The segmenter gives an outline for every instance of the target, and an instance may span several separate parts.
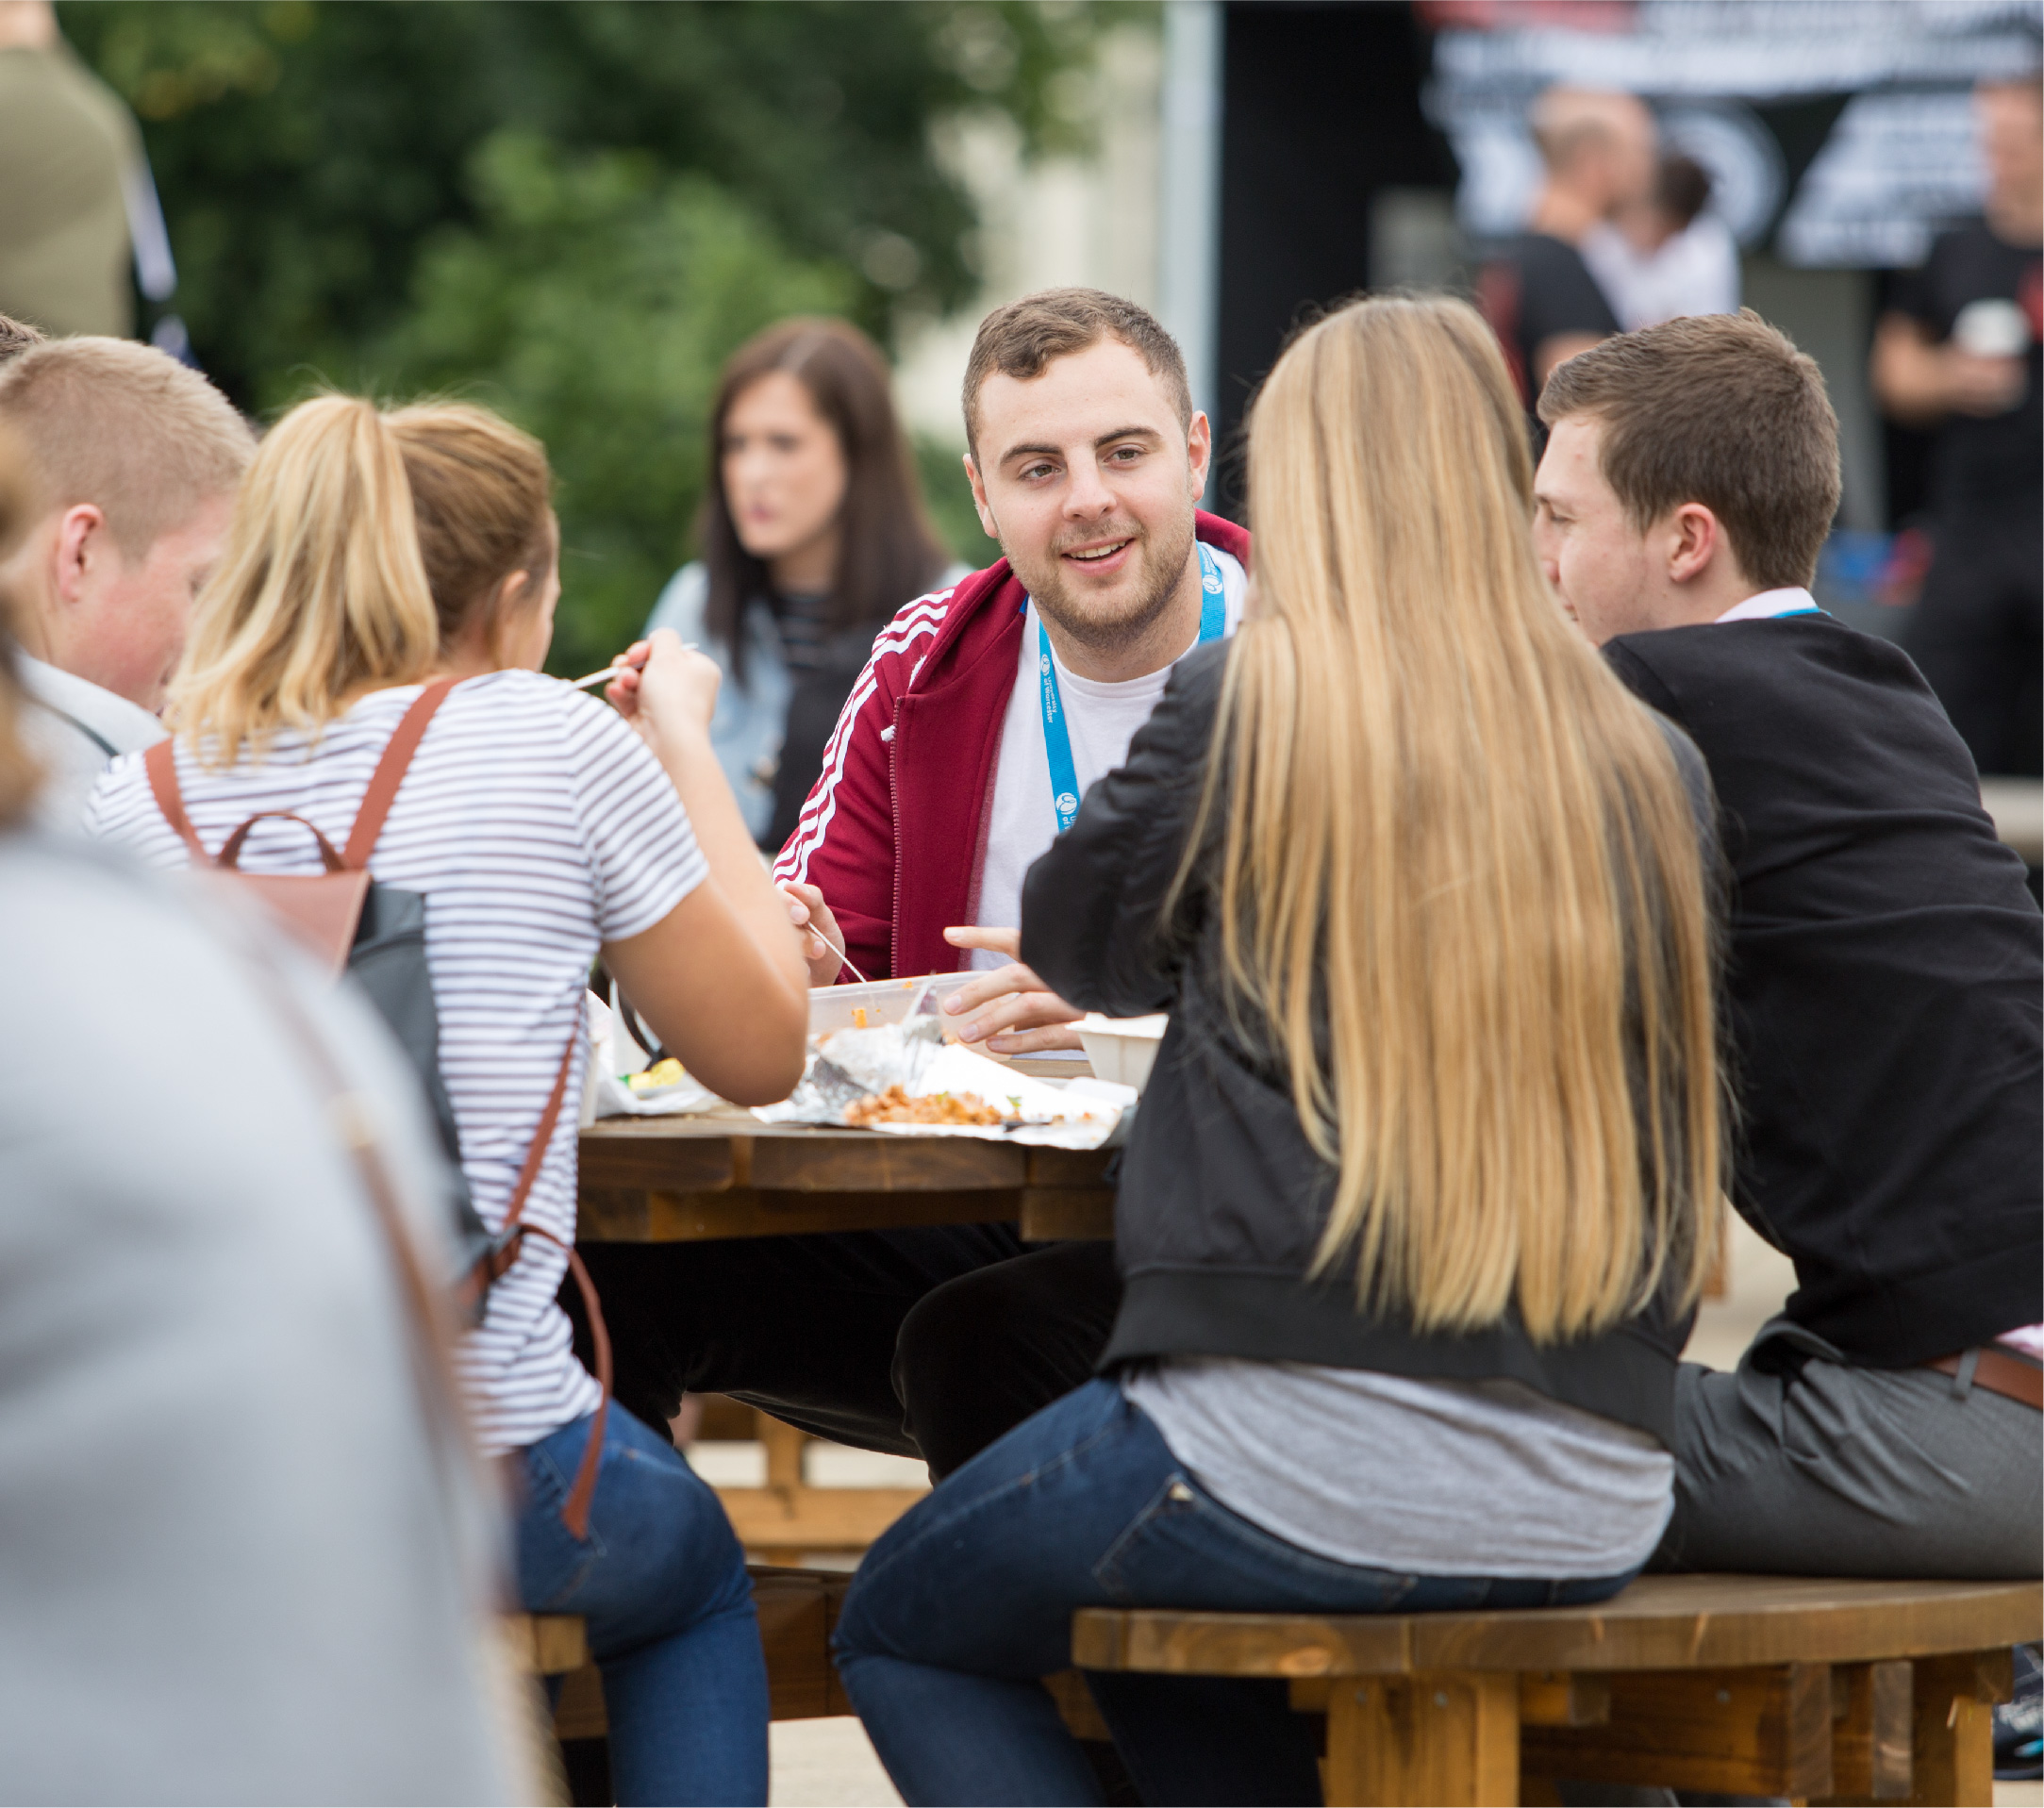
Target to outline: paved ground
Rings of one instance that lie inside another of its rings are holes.
[[[1733,1368],[1756,1330],[1777,1313],[1794,1285],[1793,1268],[1787,1259],[1768,1245],[1734,1213],[1730,1221],[1729,1287],[1725,1299],[1703,1302],[1686,1353],[1688,1359],[1720,1368]]]
[[[885,1808],[901,1803],[857,1719],[849,1717],[775,1723],[771,1729],[771,1802],[774,1808]]]
[[[876,1808],[900,1802],[856,1718],[781,1723],[773,1728],[772,1801],[774,1808]],[[2044,1808],[2044,1783],[2002,1783],[1995,1784],[1994,1808]]]

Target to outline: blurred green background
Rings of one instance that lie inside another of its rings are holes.
[[[63,33],[139,114],[180,269],[176,302],[201,364],[241,408],[265,419],[324,384],[395,399],[451,392],[491,404],[546,441],[557,477],[565,589],[552,668],[588,671],[633,638],[665,578],[688,556],[706,468],[706,416],[721,360],[753,331],[792,311],[846,313],[891,350],[901,323],[956,310],[975,292],[975,215],[969,193],[934,150],[933,126],[976,108],[1006,112],[1031,153],[1073,147],[1083,129],[1070,97],[1106,25],[1146,8],[1116,0],[62,0]],[[989,557],[954,451],[920,448],[932,512],[958,556],[976,566]]]

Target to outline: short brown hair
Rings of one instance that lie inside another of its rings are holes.
[[[1113,338],[1139,354],[1150,372],[1163,382],[1183,424],[1188,428],[1193,408],[1184,357],[1178,344],[1155,318],[1138,305],[1092,288],[1062,288],[1039,291],[991,311],[980,324],[965,373],[962,401],[969,446],[976,452],[980,392],[987,379],[997,372],[1017,381],[1034,380],[1052,360],[1086,350],[1105,338]]]
[[[34,326],[0,313],[0,367],[8,364],[34,346],[46,342],[46,336]]]
[[[1547,424],[1585,412],[1604,423],[1599,459],[1604,476],[1640,530],[1684,503],[1702,503],[1719,518],[1744,575],[1765,589],[1808,586],[1838,504],[1841,489],[1836,419],[1817,363],[1749,308],[1738,314],[1687,317],[1608,340],[1556,367],[1538,400],[1537,413]]]
[[[41,484],[45,508],[64,509],[87,503],[100,507],[124,556],[140,559],[161,534],[182,525],[209,499],[233,493],[254,453],[254,438],[246,423],[208,379],[154,347],[109,338],[79,336],[35,344],[0,369],[0,415],[25,445]]]

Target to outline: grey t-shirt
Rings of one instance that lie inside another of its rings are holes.
[[[17,831],[0,837],[0,1801],[504,1801],[520,1790],[514,1742],[491,1709],[487,1602],[498,1553],[478,1476],[424,1408],[389,1246],[327,1114],[327,1094],[243,950],[265,932],[106,851]],[[366,1008],[284,951],[282,983],[370,1112],[432,1261],[430,1134],[397,1055]]]
[[[1650,1556],[1671,1513],[1673,1459],[1648,1435],[1549,1399],[1515,1382],[1419,1380],[1365,1370],[1235,1359],[1184,1358],[1136,1370],[1123,1379],[1124,1393],[1155,1422],[1173,1454],[1221,1504],[1276,1536],[1335,1561],[1418,1575],[1567,1580],[1618,1575]]]

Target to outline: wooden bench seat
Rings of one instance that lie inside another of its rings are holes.
[[[1085,1610],[1074,1616],[1072,1656],[1078,1669],[1285,1679],[1299,1710],[1324,1717],[1328,1803],[1482,1804],[1554,1800],[1556,1779],[1645,1784],[1831,1802],[1991,1803],[1991,1705],[2009,1692],[2009,1648],[2044,1631],[2044,1587],[2033,1583],[1896,1583],[1715,1576],[1645,1577],[1612,1601],[1590,1607],[1461,1614],[1331,1617]],[[828,1648],[850,1576],[810,1569],[755,1567],[752,1571],[775,1720],[850,1714]],[[598,1738],[606,1733],[600,1680],[576,1618],[509,1616],[512,1646],[534,1673],[566,1678],[554,1715],[560,1739]],[[1074,1733],[1105,1736],[1077,1673],[1046,1678]]]
[[[1894,1583],[1718,1576],[1644,1577],[1610,1601],[1582,1608],[1404,1616],[1303,1617],[1087,1609],[1074,1617],[1072,1659],[1081,1669],[1286,1679],[1300,1710],[1326,1714],[1325,1797],[1329,1803],[1504,1803],[1555,1800],[1553,1780],[1570,1779],[1835,1801],[1991,1802],[1991,1705],[2009,1690],[2009,1648],[2044,1631],[2044,1588],[2034,1583]]]
[[[829,1640],[850,1575],[832,1571],[752,1566],[750,1571],[768,1668],[771,1716],[775,1721],[848,1715],[853,1711],[841,1689],[829,1652]],[[515,1657],[533,1675],[564,1678],[554,1714],[556,1733],[561,1740],[603,1737],[607,1733],[600,1673],[590,1658],[582,1619],[573,1616],[506,1615],[506,1632]]]

